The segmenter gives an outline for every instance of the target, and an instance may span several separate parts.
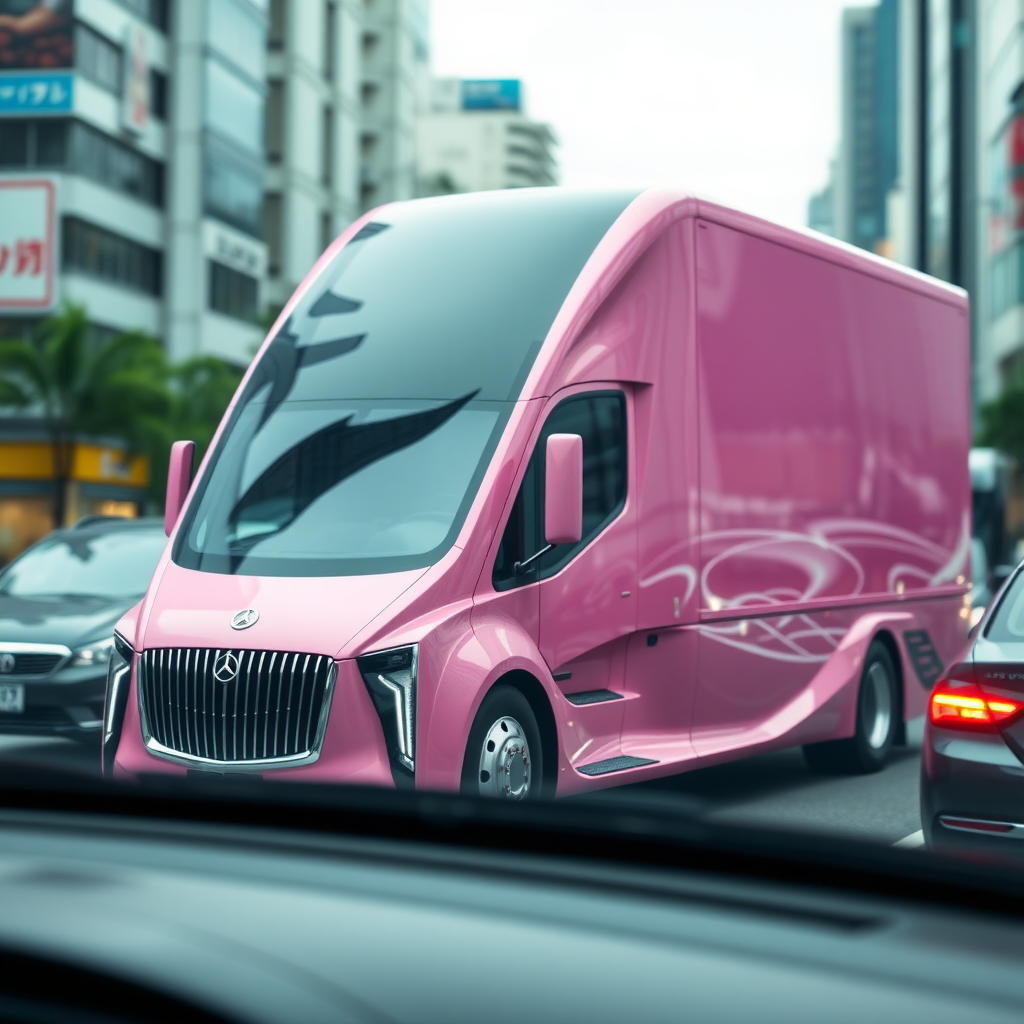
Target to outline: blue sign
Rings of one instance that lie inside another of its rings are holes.
[[[462,109],[467,110],[504,110],[519,111],[521,107],[521,80],[507,79],[499,80],[462,80]]]
[[[72,111],[74,73],[70,71],[53,71],[49,72],[21,72],[0,74],[0,116],[7,114],[49,114],[66,113]]]

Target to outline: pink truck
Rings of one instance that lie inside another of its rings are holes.
[[[569,794],[666,775],[784,746],[803,745],[811,766],[864,772],[880,767],[966,635],[970,539],[968,309],[963,292],[854,249],[669,190],[582,193],[546,188],[430,199],[384,206],[351,226],[324,254],[279,317],[242,384],[194,481],[191,443],[178,442],[172,456],[166,521],[171,540],[143,601],[120,621],[108,681],[103,760],[107,775],[202,772],[464,791],[512,799]]]

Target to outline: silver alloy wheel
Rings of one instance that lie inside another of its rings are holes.
[[[505,716],[495,721],[485,734],[480,755],[478,780],[480,795],[513,800],[525,800],[530,792],[532,768],[529,749],[525,733],[520,723],[513,718]]]
[[[887,671],[881,661],[875,661],[870,667],[865,681],[867,685],[865,716],[865,733],[868,744],[873,750],[879,750],[884,746],[889,735],[892,713],[892,691]]]

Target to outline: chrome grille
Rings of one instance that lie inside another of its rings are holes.
[[[322,740],[335,672],[334,660],[326,656],[287,652],[192,648],[147,649],[141,657],[140,703],[147,746],[165,756],[181,755],[182,760],[238,764],[314,759]],[[237,674],[220,682],[214,671],[227,657],[237,659]]]

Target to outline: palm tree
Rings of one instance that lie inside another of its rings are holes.
[[[196,443],[195,464],[197,468],[209,445],[225,411],[241,380],[243,372],[217,356],[197,356],[170,367],[168,383],[170,396],[168,440],[189,439]],[[160,508],[165,500],[169,444],[159,437],[157,445],[150,449],[152,471],[149,498]]]
[[[74,441],[77,435],[108,435],[123,439],[131,451],[144,451],[166,446],[169,441],[168,415],[171,402],[166,384],[167,366],[162,347],[156,340],[138,330],[118,334],[97,345],[90,345],[90,330],[85,308],[71,303],[39,325],[38,345],[19,340],[0,341],[0,405],[39,410],[53,447],[54,467],[53,518],[56,527],[64,523]]]

